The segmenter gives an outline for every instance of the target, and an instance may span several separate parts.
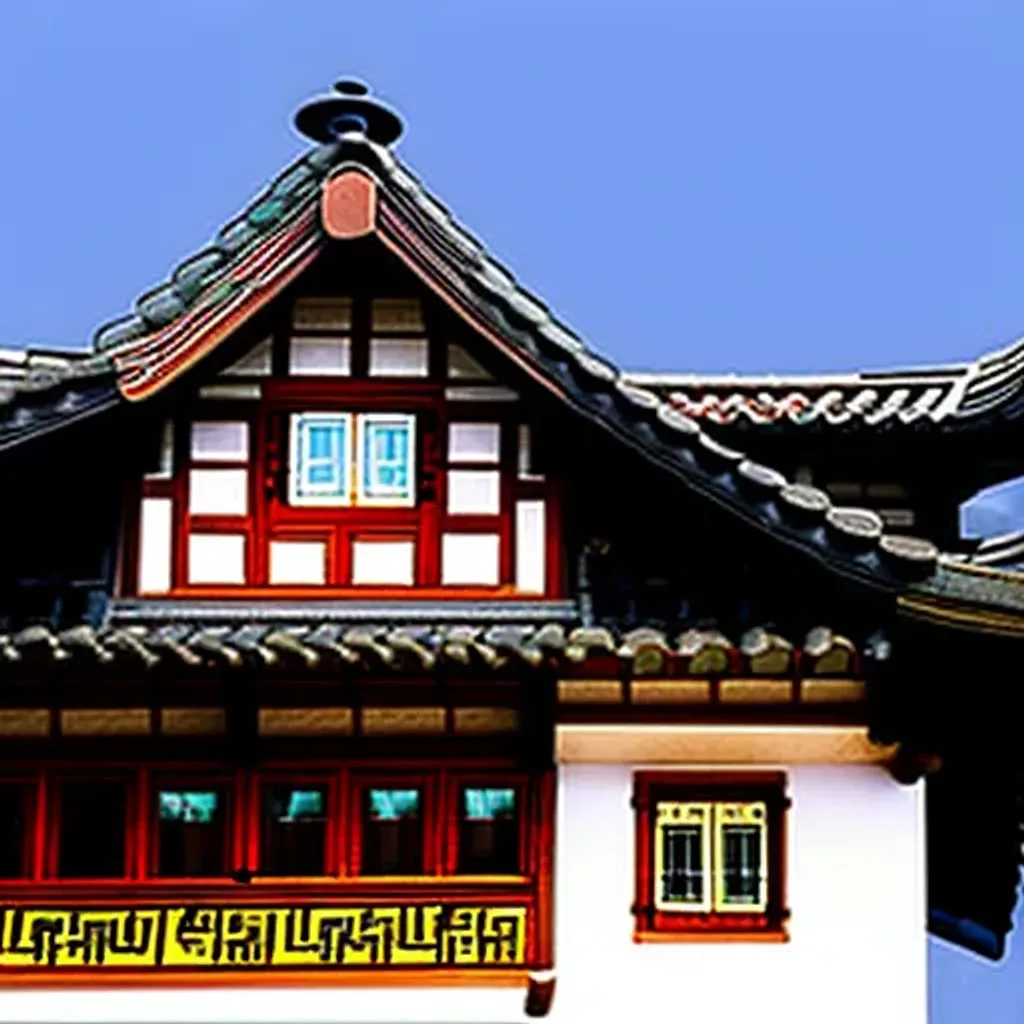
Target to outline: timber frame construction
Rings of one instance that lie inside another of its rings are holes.
[[[862,478],[837,410],[857,407],[858,439],[886,419],[901,423],[900,457],[914,462],[914,445],[968,443],[944,424],[971,419],[971,437],[1004,435],[1016,391],[1017,349],[968,368],[828,383],[836,397],[723,396],[705,384],[627,374],[591,350],[466,232],[393,153],[402,121],[358,83],[346,81],[299,112],[296,126],[316,144],[127,315],[100,328],[90,350],[0,354],[0,468],[9,494],[0,522],[20,542],[0,570],[0,800],[11,823],[0,850],[0,984],[166,984],[166,970],[187,983],[526,984],[528,1014],[547,1013],[554,992],[553,868],[557,766],[581,762],[684,765],[689,783],[641,772],[634,780],[638,861],[633,918],[637,941],[786,940],[784,763],[884,764],[901,783],[928,778],[932,931],[990,957],[1001,957],[1016,896],[1024,774],[1015,734],[1013,666],[1024,627],[1024,575],[981,568],[930,531],[928,487]],[[682,892],[705,916],[674,916],[655,904],[652,801],[724,864],[725,839],[768,870],[763,890],[743,890],[722,866],[715,896]],[[736,426],[740,419],[823,423],[810,477],[788,426],[773,433]],[[96,819],[114,839],[83,864],[60,851]],[[743,763],[750,777],[695,776],[689,768]],[[102,782],[103,800],[70,799],[74,780]],[[913,528],[871,502],[877,496],[917,516]],[[55,510],[74,504],[76,530],[54,529]]]

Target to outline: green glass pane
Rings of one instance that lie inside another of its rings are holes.
[[[321,789],[307,790],[300,790],[296,789],[290,791],[285,812],[278,820],[285,821],[291,821],[322,817],[324,805],[324,793]]]
[[[376,789],[369,790],[370,811],[371,819],[380,821],[399,820],[403,818],[414,817],[418,814],[420,795],[418,790]]]
[[[467,788],[464,792],[464,816],[469,821],[487,821],[515,815],[515,790],[511,788]]]
[[[219,800],[217,792],[207,791],[192,792],[174,791],[160,791],[159,796],[159,820],[205,824],[214,820]]]

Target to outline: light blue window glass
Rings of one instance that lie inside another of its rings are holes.
[[[209,791],[199,792],[159,791],[159,816],[161,821],[171,821],[206,824],[212,822],[216,813],[218,804],[218,793]]]
[[[347,504],[349,500],[350,461],[352,418],[350,414],[316,413],[302,413],[291,416],[290,502],[294,504]]]
[[[417,816],[419,811],[420,795],[419,790],[371,789],[369,793],[370,816],[371,820],[384,821],[394,821]]]
[[[513,816],[515,812],[515,790],[510,788],[467,788],[464,792],[464,818],[469,821],[492,821],[500,818]]]
[[[412,504],[415,472],[415,453],[414,416],[402,414],[367,414],[360,417],[361,452],[360,479],[360,499],[368,503],[397,504]]]

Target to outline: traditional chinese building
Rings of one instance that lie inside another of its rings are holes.
[[[799,382],[646,378],[619,372],[527,292],[397,159],[401,120],[354,82],[300,109],[295,124],[314,145],[129,314],[99,329],[89,350],[7,352],[0,362],[0,525],[7,540],[0,575],[0,1016],[268,1020],[681,1019],[813,1021],[883,1019],[926,1020],[926,929],[995,960],[1004,954],[1020,859],[1016,671],[1024,622],[1024,577],[984,568],[955,532],[954,508],[976,488],[1020,470],[1017,417],[1024,375],[1017,349],[966,367]]]

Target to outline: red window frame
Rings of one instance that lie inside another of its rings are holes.
[[[790,804],[786,794],[786,775],[780,772],[694,772],[681,770],[674,772],[635,772],[633,783],[633,805],[635,812],[636,879],[633,912],[635,941],[784,941],[789,937],[786,929],[789,913],[786,907],[786,812]],[[681,912],[662,912],[655,907],[654,843],[656,835],[654,809],[659,799],[714,803],[764,801],[767,806],[767,909],[765,913]]]
[[[21,867],[19,875],[0,878],[0,884],[23,884],[38,876],[41,865],[36,864],[35,850],[40,830],[39,813],[39,799],[42,788],[32,775],[4,774],[0,776],[0,786],[16,788],[21,791],[23,806],[23,826],[19,856]],[[36,799],[32,800],[34,791]]]
[[[55,773],[46,779],[48,826],[45,837],[46,875],[48,881],[64,884],[91,886],[108,885],[119,880],[135,880],[141,878],[139,851],[144,847],[148,822],[140,804],[140,795],[146,787],[146,773],[99,768],[74,774],[66,770]],[[63,823],[62,817],[63,787],[65,783],[90,782],[120,782],[125,788],[124,846],[124,865],[121,876],[87,877],[77,876],[71,877],[60,875],[60,858]]]
[[[441,875],[443,835],[438,827],[438,789],[444,787],[444,781],[432,773],[396,772],[353,772],[349,783],[348,818],[349,852],[348,866],[351,875],[365,881],[385,883],[394,880],[434,877]],[[364,812],[366,796],[370,789],[417,789],[421,791],[422,851],[422,871],[415,875],[395,876],[362,873],[366,823]]]
[[[252,772],[248,780],[248,797],[244,819],[246,835],[246,850],[245,867],[253,882],[263,885],[281,885],[300,880],[304,883],[335,879],[344,875],[343,862],[345,816],[343,812],[342,789],[339,773],[329,771],[276,769],[272,768]],[[263,793],[266,786],[290,786],[296,788],[324,787],[327,791],[324,836],[324,871],[322,875],[301,876],[297,878],[261,873],[261,859],[263,832]]]
[[[172,584],[167,597],[234,597],[270,594],[280,599],[356,595],[366,598],[436,597],[467,600],[515,597],[515,503],[519,500],[544,500],[546,521],[545,591],[536,598],[553,598],[563,595],[563,572],[559,554],[560,514],[555,480],[533,476],[521,479],[518,472],[519,429],[524,418],[518,405],[499,402],[448,402],[445,388],[460,381],[447,378],[447,338],[442,339],[424,309],[429,371],[427,377],[367,377],[369,344],[371,337],[411,337],[421,332],[373,330],[369,295],[352,298],[351,355],[350,377],[287,376],[287,347],[293,332],[304,336],[316,332],[291,330],[290,319],[272,334],[272,376],[256,376],[261,396],[256,403],[202,398],[183,410],[174,430],[174,460],[171,479],[145,479],[133,494],[173,499]],[[359,506],[291,506],[287,504],[288,414],[328,410],[358,413],[381,411],[412,413],[417,415],[416,504],[410,508]],[[414,585],[356,584],[351,583],[351,544],[354,537],[372,534],[415,539]],[[441,540],[443,533],[488,532],[500,537],[498,585],[441,585]],[[191,532],[245,536],[245,584],[192,584],[188,582],[188,545]],[[246,516],[192,515],[188,512],[190,470],[245,467],[249,474],[249,510]],[[318,540],[327,543],[325,584],[269,584],[269,554],[271,540]],[[501,509],[497,515],[447,515],[447,470],[489,469],[501,473]],[[189,432],[191,421],[247,421],[251,446],[248,462],[192,462]],[[499,422],[503,433],[498,463],[449,463],[447,451],[448,422]],[[133,501],[135,527],[125,539],[121,590],[137,594],[139,502]]]
[[[529,847],[528,843],[530,814],[529,800],[530,790],[527,778],[523,775],[467,773],[453,773],[448,777],[445,798],[445,805],[442,816],[447,830],[444,869],[446,874],[472,880],[491,878],[521,877],[528,874]],[[461,836],[461,827],[463,823],[463,791],[469,788],[514,789],[516,802],[517,844],[517,870],[511,875],[484,875],[459,871]]]
[[[237,781],[230,773],[168,770],[143,770],[141,774],[147,784],[142,788],[148,805],[142,812],[148,824],[141,851],[145,865],[145,878],[174,885],[183,884],[218,884],[228,882],[236,869],[238,849],[236,825],[238,798]],[[159,792],[163,790],[174,791],[199,791],[214,787],[221,789],[226,798],[224,833],[223,837],[225,870],[222,874],[210,876],[184,876],[164,875],[159,872],[160,844]]]

